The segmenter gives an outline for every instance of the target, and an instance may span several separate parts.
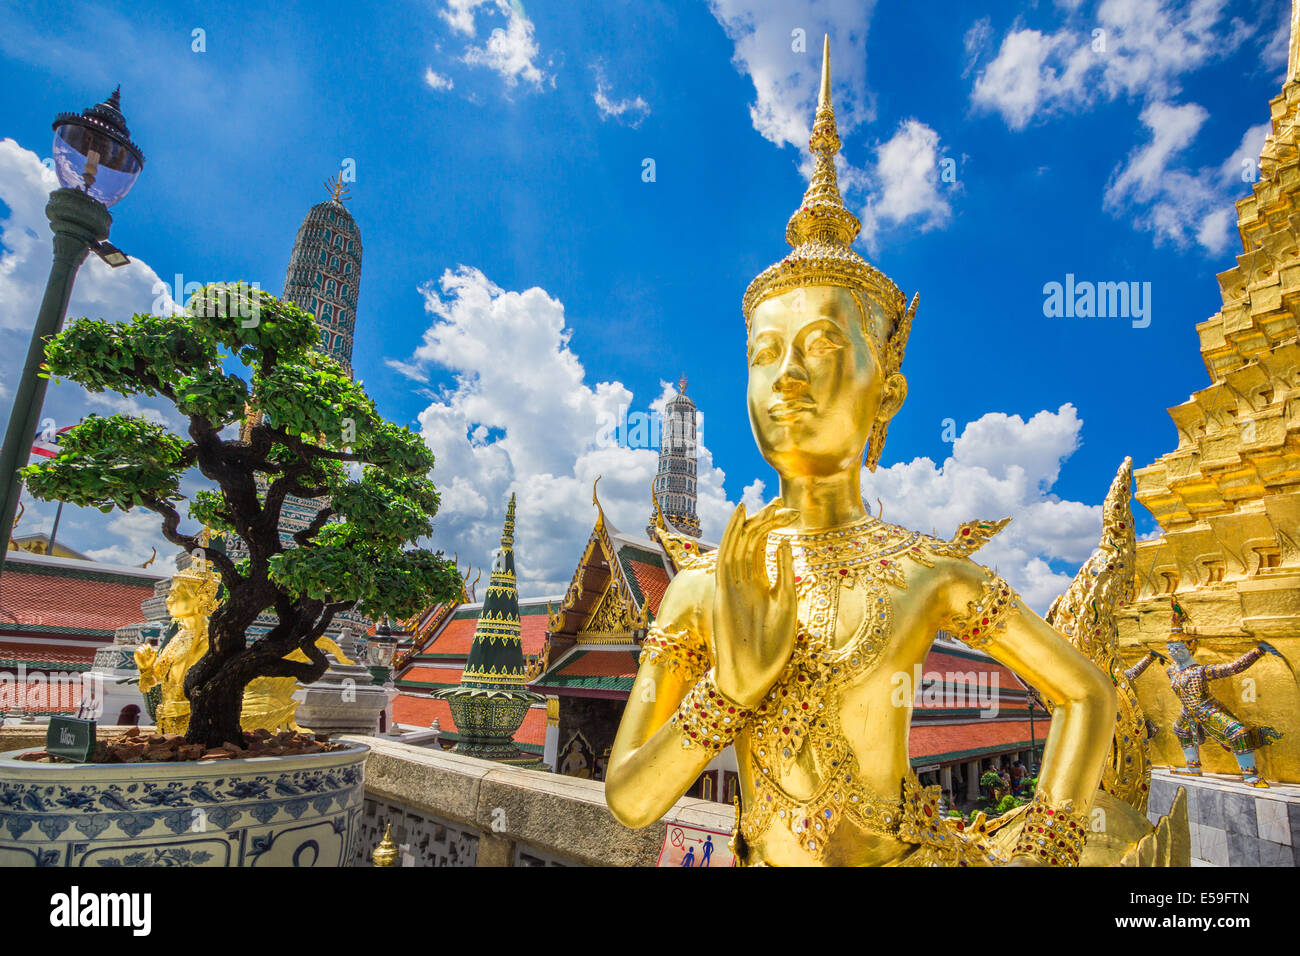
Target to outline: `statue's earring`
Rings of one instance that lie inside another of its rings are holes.
[[[867,468],[872,472],[876,471],[883,449],[888,427],[888,420],[878,417],[875,421],[870,432],[865,463]]]

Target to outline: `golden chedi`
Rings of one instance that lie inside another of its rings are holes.
[[[1170,412],[1178,433],[1178,447],[1135,474],[1137,499],[1151,511],[1162,533],[1137,545],[1139,598],[1120,619],[1121,649],[1126,661],[1135,665],[1166,649],[1173,596],[1197,629],[1196,664],[1211,667],[1229,664],[1265,641],[1277,648],[1248,671],[1218,680],[1213,691],[1244,725],[1273,727],[1282,737],[1258,752],[1258,775],[1273,781],[1300,782],[1300,428],[1296,389],[1300,382],[1300,157],[1297,124],[1300,111],[1300,9],[1293,9],[1289,72],[1281,94],[1270,103],[1272,130],[1264,145],[1253,193],[1236,203],[1243,249],[1234,267],[1218,275],[1222,310],[1196,327],[1210,383]],[[1163,730],[1151,741],[1153,764],[1180,768],[1185,762],[1183,743],[1172,731],[1184,707],[1161,668],[1149,668],[1134,684],[1144,712]],[[1204,772],[1238,775],[1244,772],[1233,748],[1212,744],[1199,751]]]
[[[894,284],[851,249],[860,224],[841,200],[833,161],[840,145],[831,107],[828,44],[811,144],[816,166],[803,203],[786,228],[791,254],[756,279],[745,294],[749,416],[759,450],[780,476],[780,497],[753,516],[738,506],[716,551],[686,562],[669,586],[643,647],[636,685],[655,692],[633,694],[622,719],[605,778],[607,802],[615,817],[632,828],[658,821],[724,746],[734,746],[739,770],[739,812],[733,844],[741,862],[751,865],[1077,865],[1115,726],[1116,696],[1110,678],[1023,603],[1006,583],[968,557],[1007,523],[971,522],[948,541],[885,524],[864,510],[860,487],[862,462],[874,469],[907,388],[900,366],[915,311]],[[908,762],[911,701],[896,707],[890,698],[895,676],[921,665],[941,628],[991,654],[1041,691],[1055,708],[1034,802],[996,829],[980,821],[962,831],[938,814],[939,788],[921,788]],[[1118,861],[1126,845],[1094,862]]]

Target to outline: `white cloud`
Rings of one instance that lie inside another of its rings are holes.
[[[753,82],[756,97],[749,110],[754,129],[775,145],[795,147],[805,179],[813,169],[807,146],[820,87],[822,35],[830,34],[834,107],[841,138],[876,117],[866,78],[866,39],[874,3],[857,0],[799,0],[710,0],[711,11],[734,44],[733,65]],[[837,162],[838,179],[846,204],[859,210],[866,246],[874,253],[882,226],[910,222],[921,231],[943,225],[952,213],[947,198],[941,193],[937,167],[939,136],[932,128],[915,118],[904,121],[891,139],[875,147],[874,161],[842,153]]]
[[[712,0],[709,8],[734,44],[733,65],[753,81],[756,99],[749,109],[755,130],[778,146],[790,145],[806,152],[820,81],[823,34],[830,34],[834,100],[837,120],[842,134],[875,117],[866,92],[866,38],[874,0]],[[801,45],[793,34],[795,30],[803,31]]]
[[[478,17],[490,18],[505,17],[505,25],[494,27],[482,46],[467,45],[461,58],[466,65],[487,67],[500,75],[509,87],[514,87],[522,80],[540,89],[548,78],[554,86],[554,80],[535,63],[539,52],[534,36],[534,23],[527,17],[519,0],[447,0],[447,6],[438,14],[454,31],[469,37],[478,36]]]
[[[1238,148],[1221,165],[1194,170],[1174,166],[1178,156],[1191,144],[1210,114],[1197,103],[1177,105],[1156,101],[1145,108],[1139,118],[1150,134],[1147,142],[1133,151],[1125,163],[1114,170],[1105,191],[1104,206],[1116,216],[1130,216],[1138,226],[1154,233],[1158,242],[1167,240],[1181,247],[1195,242],[1214,255],[1228,250],[1235,234],[1233,200],[1243,190],[1243,160],[1249,160],[1253,169],[1269,127],[1267,123],[1247,129]]]
[[[603,68],[599,63],[593,66],[596,77],[596,88],[593,96],[602,120],[613,118],[635,129],[650,112],[649,104],[639,94],[631,98],[613,99],[610,95],[610,88]]]
[[[1221,168],[1222,181],[1234,190],[1240,189],[1242,183],[1254,182],[1259,177],[1259,161],[1265,141],[1271,130],[1271,123],[1266,121],[1246,130],[1238,147],[1224,162]]]
[[[432,544],[482,568],[499,539],[505,504],[511,491],[517,492],[517,555],[521,583],[526,596],[563,592],[595,518],[589,495],[596,476],[606,516],[620,529],[641,534],[649,514],[649,485],[657,464],[656,450],[607,447],[600,434],[622,407],[634,407],[632,392],[619,382],[591,382],[571,344],[562,303],[537,287],[520,292],[502,290],[476,269],[461,267],[422,289],[433,322],[415,354],[401,366],[411,375],[439,366],[451,372],[454,380],[419,416],[423,437],[438,459],[432,476],[443,497]],[[967,425],[942,466],[925,457],[862,476],[866,500],[884,499],[884,520],[949,536],[963,520],[1014,516],[1013,524],[978,556],[980,561],[997,567],[1040,611],[1067,586],[1072,575],[1053,571],[1048,562],[1080,563],[1097,546],[1101,507],[1062,499],[1052,493],[1063,463],[1078,447],[1082,423],[1072,405],[1031,416],[1029,420],[992,412]],[[724,492],[724,472],[714,464],[701,430],[698,510],[706,538],[717,541],[735,505]],[[740,496],[750,514],[764,506],[767,489],[764,479],[753,479]],[[648,407],[659,409],[674,392],[664,381]]]
[[[0,328],[29,331],[33,326],[51,266],[53,239],[44,211],[50,192],[60,186],[53,171],[45,166],[37,155],[8,138],[0,140],[0,200],[11,213],[0,225]],[[148,265],[133,258],[130,264],[114,270],[92,253],[79,269],[68,311],[69,318],[87,315],[123,320],[136,312],[148,312],[156,296],[151,291],[160,278]],[[16,375],[17,363],[9,363],[8,373]]]
[[[1101,506],[1059,499],[1052,491],[1062,464],[1078,448],[1082,423],[1073,405],[1065,404],[1055,412],[1043,410],[1026,421],[1018,416],[991,412],[968,424],[953,445],[952,455],[940,465],[924,457],[873,472],[862,470],[862,490],[867,502],[882,501],[884,521],[949,538],[965,520],[1014,518],[1010,525],[974,557],[978,562],[997,569],[1040,613],[1067,587],[1073,575],[1052,571],[1049,561],[1080,564],[1097,546],[1101,524]],[[1106,490],[1098,488],[1098,499]]]
[[[966,57],[966,64],[962,74],[963,78],[969,74],[988,47],[993,33],[991,18],[986,16],[975,22],[967,31],[963,39],[963,44]]]
[[[902,123],[893,137],[878,147],[871,181],[873,186],[862,216],[864,242],[874,248],[878,231],[883,224],[898,224],[910,219],[915,221],[914,228],[922,232],[947,224],[952,211],[940,179],[939,136],[932,128],[915,119],[908,119]]]
[[[1167,100],[1180,93],[1180,77],[1234,51],[1255,33],[1257,29],[1226,13],[1226,0],[1194,0],[1182,4],[1169,0],[1103,0],[1090,15],[1079,5],[1064,8],[1064,24],[1050,34],[1016,25],[1003,38],[997,57],[978,74],[970,95],[974,107],[998,113],[1011,128],[1019,130],[1035,119],[1063,111],[1080,110],[1124,95],[1144,100]]]
[[[452,89],[454,85],[452,78],[434,71],[431,67],[426,69],[424,77],[426,84],[432,89],[439,91],[446,91]]]
[[[632,392],[620,382],[591,382],[571,343],[562,303],[538,287],[519,292],[503,290],[476,269],[462,267],[421,288],[432,323],[410,359],[389,363],[411,377],[424,380],[435,365],[453,373],[454,384],[440,392],[418,418],[423,437],[438,459],[432,476],[442,496],[432,544],[482,567],[499,540],[505,504],[511,490],[518,494],[516,560],[525,595],[563,592],[596,516],[590,498],[592,482],[601,475],[600,498],[608,518],[620,529],[642,534],[650,512],[650,483],[657,466],[657,448],[631,449],[614,445],[609,430],[623,407],[637,411]],[[701,428],[698,486],[699,512],[706,535],[716,539],[735,504],[726,499],[723,471],[714,465]],[[661,407],[673,391],[663,382],[658,397],[640,408]]]

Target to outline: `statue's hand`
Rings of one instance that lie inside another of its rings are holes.
[[[769,587],[765,567],[768,532],[791,521],[796,512],[783,508],[779,498],[747,521],[744,505],[738,505],[725,531],[718,550],[713,616],[716,685],[722,693],[748,708],[757,704],[779,677],[792,653],[797,625],[797,602],[789,541],[783,542],[778,550],[776,581]]]
[[[1164,654],[1160,652],[1156,651],[1149,652],[1158,660],[1162,663],[1166,664],[1170,663],[1170,659]]]
[[[143,673],[152,670],[157,657],[157,650],[153,647],[147,644],[140,644],[134,652],[133,657],[139,671]]]
[[[1261,641],[1257,646],[1266,653],[1267,653],[1280,657],[1281,659],[1282,655],[1274,646],[1267,642]]]

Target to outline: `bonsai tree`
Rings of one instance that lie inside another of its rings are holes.
[[[90,391],[164,397],[189,421],[186,437],[130,414],[87,418],[65,434],[57,456],[22,471],[35,497],[110,510],[145,508],[160,515],[163,536],[219,571],[225,598],[210,619],[208,653],[188,672],[184,687],[192,708],[186,742],[214,748],[226,742],[243,743],[239,717],[244,687],[256,677],[293,677],[306,684],[320,678],[328,662],[316,643],[339,612],[353,607],[370,616],[409,616],[428,603],[453,599],[460,591],[459,573],[443,553],[405,547],[430,533],[440,499],[428,475],[435,459],[417,434],[381,419],[365,392],[335,360],[314,348],[319,332],[312,315],[249,286],[216,284],[197,292],[180,316],[135,315],[127,324],[81,318],[50,339],[46,349],[46,373],[80,383]],[[188,516],[215,531],[241,538],[248,554],[238,560],[180,528],[181,476],[194,466],[217,488],[198,492],[188,504]],[[286,496],[329,500],[287,548],[276,531]],[[266,635],[250,643],[245,631],[266,608],[279,619]],[[284,659],[297,648],[308,657],[308,663]],[[249,380],[226,369],[244,368]]]

